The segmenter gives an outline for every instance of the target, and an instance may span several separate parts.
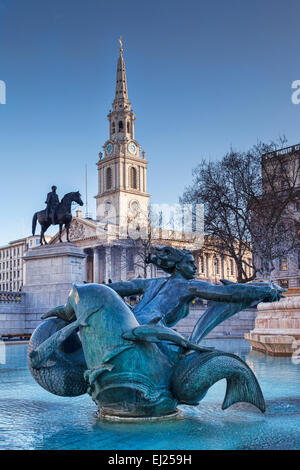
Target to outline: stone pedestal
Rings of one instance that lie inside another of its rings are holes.
[[[286,298],[274,303],[262,303],[258,305],[254,331],[253,329],[250,333],[245,334],[245,338],[249,341],[253,349],[261,351],[274,356],[287,356],[300,355],[300,289],[299,292],[289,292]]]
[[[39,324],[41,315],[54,307],[65,303],[73,283],[82,284],[86,279],[85,259],[86,255],[82,249],[70,243],[59,243],[59,244],[40,246],[28,251],[24,257],[25,263],[25,283],[23,290],[26,295],[26,331],[30,332]]]

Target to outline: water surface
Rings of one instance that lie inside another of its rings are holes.
[[[26,357],[27,345],[9,345],[5,347],[6,362],[0,365],[0,449],[107,449],[111,450],[128,449],[181,449],[185,450],[198,449],[300,449],[300,365],[292,362],[290,358],[275,358],[250,350],[248,343],[243,340],[224,340],[218,339],[204,342],[220,349],[240,355],[254,371],[259,381],[266,400],[267,409],[265,415],[251,405],[237,404],[222,412],[221,406],[225,393],[226,384],[224,380],[214,385],[198,407],[181,406],[182,416],[172,421],[137,424],[100,422],[95,415],[96,407],[88,395],[72,398],[54,396],[41,388],[32,378],[27,368]],[[0,362],[4,362],[2,353]]]

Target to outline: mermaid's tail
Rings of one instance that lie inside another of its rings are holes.
[[[215,327],[229,318],[242,310],[248,306],[246,304],[240,303],[211,302],[207,309],[197,322],[193,330],[189,340],[194,343],[198,343],[212,331]]]
[[[265,411],[265,402],[259,385],[255,376],[247,364],[238,357],[232,354],[216,351],[202,353],[194,352],[186,356],[179,362],[174,371],[172,376],[171,383],[172,392],[179,402],[192,405],[198,404],[204,397],[211,386],[220,380],[226,378],[227,382],[227,388],[225,398],[221,409],[225,409],[235,403],[242,402],[247,402],[252,404],[258,408],[263,412]]]

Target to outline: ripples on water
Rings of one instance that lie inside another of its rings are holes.
[[[172,449],[300,449],[300,366],[293,364],[289,358],[274,358],[250,350],[248,343],[242,340],[210,340],[205,343],[222,350],[240,355],[254,371],[261,385],[266,400],[267,408],[265,415],[249,404],[237,404],[222,412],[221,406],[225,393],[226,384],[224,380],[214,385],[198,407],[181,406],[182,415],[172,421],[137,424],[130,424],[101,422],[95,416],[96,407],[88,395],[74,398],[57,397],[44,390],[35,383],[27,369],[26,358],[26,345],[6,346],[6,364],[0,364],[0,449]]]

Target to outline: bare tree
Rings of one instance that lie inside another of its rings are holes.
[[[191,186],[187,187],[180,199],[180,203],[203,203],[205,207],[205,227],[206,239],[205,248],[213,252],[233,258],[236,264],[238,282],[246,282],[254,279],[258,272],[269,278],[274,267],[274,259],[285,255],[299,245],[299,240],[297,235],[295,215],[292,210],[293,205],[299,196],[298,190],[299,184],[299,152],[291,160],[286,153],[276,150],[284,145],[286,139],[279,139],[279,141],[266,144],[260,142],[246,152],[232,150],[219,161],[208,161],[204,159],[193,171],[193,182]],[[247,254],[250,252],[254,253],[250,263]],[[247,266],[251,268],[252,273],[249,277]]]
[[[127,218],[128,232],[134,254],[134,260],[133,264],[139,271],[142,275],[143,278],[147,278],[147,258],[155,243],[157,243],[156,230],[152,227],[151,220],[151,213],[142,210],[140,208],[131,211]]]

